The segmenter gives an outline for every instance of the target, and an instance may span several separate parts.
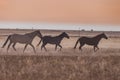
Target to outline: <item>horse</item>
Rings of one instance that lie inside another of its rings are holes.
[[[57,46],[61,47],[60,48],[60,52],[62,48],[62,46],[60,44],[64,37],[69,39],[69,37],[67,33],[65,32],[61,33],[60,35],[52,37],[53,36],[43,36],[37,46],[39,46],[42,40],[43,43],[41,47],[41,51],[43,47],[45,50],[46,51],[47,51],[46,46],[45,48],[46,44],[49,44],[47,43],[51,44],[56,45],[55,48],[55,50],[57,50]]]
[[[23,52],[23,54],[25,50],[28,45],[30,45],[33,49],[36,54],[35,48],[32,44],[32,42],[35,36],[37,36],[41,38],[42,36],[39,30],[37,30],[35,31],[30,33],[22,34],[24,35],[19,34],[15,34],[9,35],[7,39],[3,45],[2,47],[3,49],[9,40],[10,42],[7,48],[7,53],[12,43],[14,44],[12,46],[15,51],[16,51],[15,44],[16,46],[16,43],[26,44],[25,45]]]
[[[107,39],[109,38],[104,34],[106,33],[102,33],[102,34],[97,35],[94,37],[84,37],[86,36],[81,37],[77,40],[75,45],[74,48],[75,50],[78,43],[79,42],[80,43],[79,50],[83,51],[82,50],[82,48],[85,44],[93,46],[94,50],[94,52],[98,50],[99,50],[98,45],[100,41],[102,38]],[[96,48],[97,48],[97,49],[96,50]]]

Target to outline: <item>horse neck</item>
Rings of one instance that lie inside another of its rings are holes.
[[[93,38],[97,39],[99,41],[103,38],[101,37],[103,36],[99,35]]]
[[[61,33],[59,36],[56,36],[60,38],[61,41],[64,37]]]
[[[34,38],[36,35],[36,33],[34,32],[26,34],[32,38]]]

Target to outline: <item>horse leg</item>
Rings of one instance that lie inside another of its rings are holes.
[[[46,51],[47,51],[46,47],[45,47],[47,43],[43,46],[45,50]]]
[[[35,48],[32,44],[28,44],[33,48],[34,52],[35,53],[36,53]]]
[[[83,48],[84,44],[80,44],[79,49],[80,50],[82,51],[82,46]]]
[[[82,51],[82,46],[80,44],[79,49],[80,50]]]
[[[41,51],[44,46],[44,48],[46,52],[47,50],[45,46],[47,43],[43,43],[41,47]]]
[[[16,51],[15,45],[17,44],[15,42],[12,46],[15,51]]]
[[[96,47],[99,51],[99,47],[97,46]]]
[[[41,49],[42,51],[43,45],[42,43]]]
[[[96,49],[95,51],[96,47],[95,45],[94,48],[94,52],[96,52]]]
[[[41,41],[37,44],[37,48],[39,46],[42,40],[40,40]]]
[[[94,46],[98,49],[95,51],[99,50],[98,46]]]
[[[56,52],[57,49],[57,45],[56,43],[55,50]]]
[[[94,52],[96,52],[99,48],[96,46],[94,46]],[[97,49],[96,50],[96,48],[97,48]]]
[[[58,45],[60,48],[60,52],[62,48],[62,47],[59,43]]]
[[[12,43],[11,40],[7,48],[7,53]]]
[[[47,51],[46,47],[44,46],[45,51]]]
[[[26,44],[24,48],[23,52],[23,54],[26,48],[27,48],[28,44]]]
[[[96,44],[94,47],[94,52],[95,52],[100,49],[98,47]],[[97,48],[97,49],[96,50],[96,48]]]

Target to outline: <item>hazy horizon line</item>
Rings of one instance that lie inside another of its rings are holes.
[[[1,20],[0,25],[0,29],[39,29],[54,30],[79,30],[92,31],[90,30],[97,31],[120,31],[120,25],[108,25],[110,24],[106,25],[94,24],[82,24],[76,23],[78,24],[68,23],[54,23],[40,22],[35,22],[37,23],[33,22],[34,23],[30,22],[2,22]]]

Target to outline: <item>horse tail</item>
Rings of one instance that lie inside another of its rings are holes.
[[[76,49],[76,47],[80,39],[79,38],[76,42],[75,47],[74,45],[74,49]]]
[[[2,48],[4,48],[11,36],[10,34],[7,39],[3,45]]]

